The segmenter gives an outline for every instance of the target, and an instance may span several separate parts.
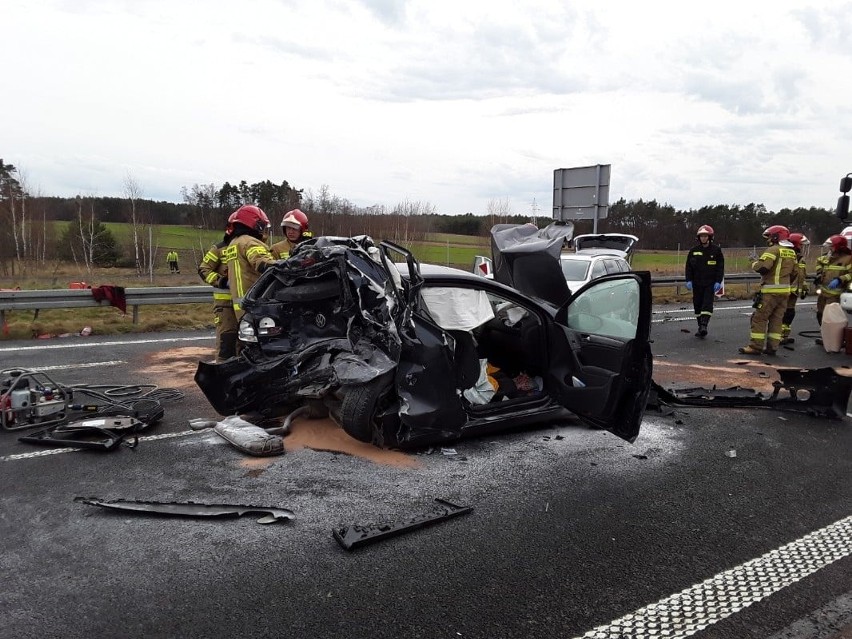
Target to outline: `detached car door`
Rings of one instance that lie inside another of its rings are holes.
[[[557,401],[588,423],[607,430],[632,443],[638,435],[652,381],[652,357],[649,343],[652,299],[649,272],[633,272],[603,277],[590,282],[573,295],[558,311],[555,317],[556,329],[564,332],[565,339],[551,339],[551,351],[549,388]]]

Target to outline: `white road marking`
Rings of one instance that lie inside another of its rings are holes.
[[[654,638],[681,639],[692,635],[775,593],[832,563],[852,554],[852,515],[765,554],[607,624],[589,631],[577,639],[619,639],[627,636],[633,639],[649,639]]]
[[[30,368],[25,370],[36,372],[40,372],[56,370],[72,369],[94,367],[114,366],[127,363],[123,360],[110,360],[112,361],[95,362],[61,365],[47,366]]]
[[[10,455],[0,457],[0,462],[34,458],[39,457],[80,451],[85,449],[69,447],[71,448],[55,448],[34,452]],[[202,432],[190,430],[174,433],[167,433],[156,435],[139,437],[140,442],[161,440],[185,436]]]
[[[694,321],[695,317],[694,310],[690,308],[674,310],[655,311],[651,314],[654,316],[663,316],[662,319],[652,319],[652,323],[664,323],[682,321]],[[742,306],[716,306],[714,309],[714,314],[719,313],[723,313],[726,311],[747,311],[749,315],[754,308],[750,304]],[[796,307],[809,306],[815,306],[816,302],[807,302],[799,301]]]
[[[145,339],[102,342],[80,342],[57,344],[47,344],[29,347],[16,347],[0,348],[0,353],[9,352],[38,351],[43,350],[73,348],[87,348],[151,343],[169,343],[206,340],[211,341],[215,340],[215,335],[208,335],[204,336],[175,338]]]

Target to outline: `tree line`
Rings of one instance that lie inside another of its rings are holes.
[[[308,215],[313,234],[347,236],[362,234],[403,244],[423,240],[428,233],[446,233],[485,237],[495,223],[533,223],[544,227],[553,219],[512,213],[508,198],[492,199],[487,204],[487,214],[439,214],[429,202],[403,201],[392,206],[378,205],[363,207],[332,193],[326,184],[316,191],[294,187],[285,180],[250,183],[244,180],[214,184],[195,184],[181,189],[181,203],[147,200],[139,183],[128,173],[123,184],[123,197],[102,197],[82,194],[70,199],[32,194],[14,166],[0,161],[0,275],[13,275],[29,261],[41,266],[55,260],[74,260],[89,270],[93,266],[121,265],[134,267],[139,275],[152,275],[158,245],[157,226],[179,224],[210,230],[223,229],[228,215],[243,204],[258,204],[269,216],[275,232],[284,212],[298,207]],[[598,222],[598,232],[622,232],[639,236],[641,249],[675,250],[693,245],[697,227],[706,223],[714,227],[717,241],[724,246],[733,247],[763,244],[762,230],[773,224],[782,224],[805,234],[816,244],[844,227],[829,209],[814,207],[771,211],[761,204],[734,205],[722,204],[684,210],[652,200],[626,200],[622,198],[609,207],[608,217]],[[103,222],[127,222],[132,228],[130,246],[118,246]],[[591,220],[574,221],[575,234],[592,232]],[[69,223],[56,238],[49,230],[56,220]]]

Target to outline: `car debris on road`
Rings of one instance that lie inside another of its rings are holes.
[[[121,499],[107,500],[91,497],[75,497],[74,502],[111,509],[141,513],[175,516],[198,517],[240,517],[246,515],[263,515],[256,523],[265,524],[294,519],[295,515],[291,510],[283,508],[234,504],[208,504],[192,502],[165,502],[126,500]]]

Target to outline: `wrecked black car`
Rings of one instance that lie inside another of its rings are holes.
[[[408,251],[390,242],[375,243],[368,237],[345,238],[321,237],[303,242],[288,259],[267,268],[242,301],[246,314],[240,323],[241,355],[219,364],[200,362],[194,379],[215,409],[223,415],[257,412],[267,415],[282,415],[306,403],[322,403],[344,430],[356,439],[387,447],[411,448],[448,442],[461,438],[574,416],[632,442],[637,437],[652,379],[652,359],[649,344],[651,309],[650,275],[639,271],[603,277],[570,294],[557,260],[567,229],[537,229],[532,226],[499,225],[493,230],[495,281],[448,267],[420,264]]]

